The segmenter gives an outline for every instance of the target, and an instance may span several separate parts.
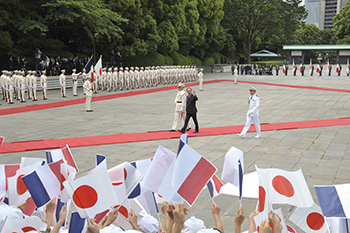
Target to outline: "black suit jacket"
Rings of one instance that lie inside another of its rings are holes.
[[[189,113],[195,113],[197,112],[196,103],[197,99],[198,101],[198,97],[191,94],[192,95],[189,95],[186,99],[187,103],[186,104],[186,112]]]

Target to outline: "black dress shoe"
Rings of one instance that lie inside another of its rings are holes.
[[[185,130],[187,131],[191,130],[191,127],[189,127],[189,128]]]
[[[169,130],[169,132],[175,132],[175,130]]]
[[[178,130],[178,132],[185,133],[185,130]]]
[[[200,132],[196,130],[192,133],[198,133]]]

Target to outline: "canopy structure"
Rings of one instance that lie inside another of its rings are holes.
[[[336,51],[337,53],[337,60],[338,60],[342,63],[346,62],[347,58],[350,57],[350,45],[284,45],[282,50],[285,50],[289,52],[289,63],[291,63],[293,58],[298,58],[302,60],[302,63],[304,63],[304,55],[305,51],[310,51],[308,50],[317,51]]]
[[[254,53],[250,54],[250,57],[278,57],[279,55],[274,53],[267,50],[261,50],[261,51]]]

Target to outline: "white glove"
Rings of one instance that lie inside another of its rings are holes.
[[[184,110],[184,109],[182,109],[181,111],[183,114]]]

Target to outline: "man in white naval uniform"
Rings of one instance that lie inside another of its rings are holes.
[[[112,74],[112,68],[108,68],[107,78],[108,86],[108,92],[111,92],[112,88],[112,77],[113,79]]]
[[[130,81],[129,76],[129,68],[127,67],[125,67],[124,75],[124,79],[126,90],[129,90],[130,83],[128,82]]]
[[[139,79],[140,80],[139,84],[143,89],[144,87],[145,80],[144,77],[144,68],[142,67],[140,68]]]
[[[256,134],[255,138],[261,138],[261,132],[259,118],[259,111],[260,99],[256,94],[257,89],[251,86],[249,89],[250,91],[250,95],[248,101],[249,105],[249,109],[247,113],[247,118],[246,123],[243,129],[240,134],[238,134],[239,137],[243,137],[244,138],[251,125],[252,121],[254,121],[254,125],[257,132],[257,136]]]
[[[36,93],[37,83],[36,84],[37,80],[36,73],[35,71],[32,71],[31,82],[32,89],[33,93],[33,101],[37,101]]]
[[[22,71],[24,70],[20,71],[20,81],[19,85],[21,93],[20,95],[21,101],[22,102],[27,102],[24,100],[25,92],[25,82],[24,71]]]
[[[140,78],[139,73],[140,75],[139,71],[139,67],[135,67],[134,75],[135,83],[135,89],[136,87],[139,88],[140,86]]]
[[[88,76],[86,81],[84,82],[83,86],[84,92],[86,96],[86,101],[85,108],[86,112],[93,112],[93,110],[91,108],[91,101],[93,92],[92,91],[91,77],[89,76]]]
[[[61,75],[59,77],[59,81],[61,88],[61,92],[62,98],[66,98],[66,78],[65,71],[64,69],[60,71],[62,72]]]
[[[123,90],[124,78],[124,76],[123,67],[121,67],[120,66],[119,71],[118,77],[120,85],[120,90]]]
[[[72,76],[73,86],[72,90],[73,94],[73,96],[78,96],[77,92],[78,82],[78,75],[80,75],[76,73],[76,69],[71,70],[73,71]]]
[[[32,93],[31,86],[30,82],[31,84],[31,71],[27,71],[29,72],[27,73],[25,81],[27,88],[28,99],[31,99],[32,97]]]
[[[185,123],[186,111],[186,98],[187,96],[185,91],[183,90],[185,85],[183,83],[179,83],[178,86],[178,90],[177,94],[175,98],[175,115],[173,125],[171,130],[169,131],[171,132],[175,132],[177,128],[179,122],[181,118],[182,118]],[[189,124],[188,123],[187,130],[190,130]]]
[[[201,68],[199,74],[198,72],[199,82],[199,91],[203,91],[203,68]]]
[[[101,86],[103,87],[101,87],[104,92],[106,90],[107,76],[107,68],[105,67],[101,70],[103,70],[102,73],[101,82]]]
[[[44,70],[43,69],[42,74],[40,78],[40,83],[42,90],[43,100],[47,100],[46,92],[47,88],[47,80],[46,71]]]
[[[118,85],[118,68],[116,68],[118,67],[114,68],[114,71],[112,77],[113,75],[113,81],[114,91],[117,91]]]
[[[135,83],[134,74],[134,68],[132,67],[130,67],[129,76],[130,84],[130,88],[133,89],[134,89],[134,81]]]

